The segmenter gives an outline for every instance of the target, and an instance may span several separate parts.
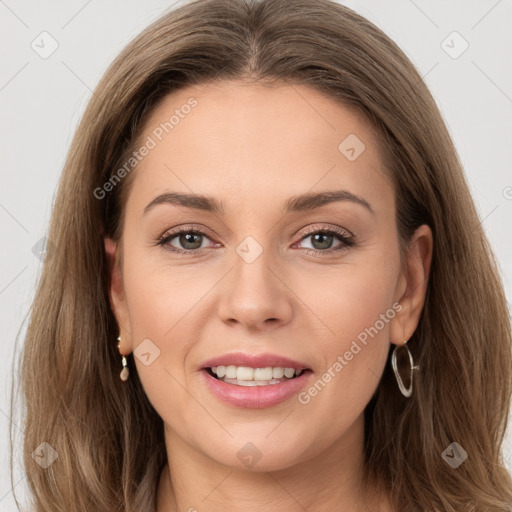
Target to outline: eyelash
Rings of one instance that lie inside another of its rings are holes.
[[[341,250],[345,250],[355,245],[354,235],[350,236],[343,230],[334,228],[320,228],[307,230],[301,238],[300,242],[313,235],[318,234],[322,234],[333,235],[341,241],[342,245],[338,246],[337,248],[324,250],[308,249],[309,248],[304,249],[308,254],[312,254],[316,256],[322,256],[336,252]],[[204,232],[195,228],[180,227],[171,232],[167,232],[157,239],[156,245],[162,247],[169,243],[171,240],[182,234],[191,234],[200,235],[209,238],[207,234]],[[193,250],[178,249],[169,245],[166,249],[179,254],[197,254],[207,248],[191,249]]]

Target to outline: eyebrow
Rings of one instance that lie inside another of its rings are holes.
[[[282,212],[284,213],[304,211],[310,211],[333,202],[346,201],[361,205],[374,215],[376,215],[372,207],[365,199],[346,190],[337,190],[315,193],[307,193],[289,198],[283,205]],[[221,215],[225,215],[223,203],[210,196],[195,194],[171,193],[162,194],[154,198],[144,209],[144,214],[156,206],[162,204],[170,204],[183,206],[189,208],[201,210]]]

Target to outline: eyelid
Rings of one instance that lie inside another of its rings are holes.
[[[339,234],[343,234],[348,238],[354,238],[354,234],[344,228],[338,226],[327,224],[322,224],[321,226],[317,225],[309,226],[302,232],[302,236],[304,236],[324,230],[327,231],[333,231]]]
[[[322,230],[331,230],[344,235],[348,238],[354,238],[354,234],[345,228],[334,225],[324,223],[320,225],[316,224],[305,227],[301,234],[301,239],[308,234],[315,233]],[[203,225],[189,224],[183,225],[175,228],[171,228],[164,231],[157,239],[161,239],[171,234],[179,234],[184,231],[198,231],[204,230],[207,232],[202,234],[207,234],[211,238],[215,238],[210,230]]]
[[[168,242],[170,240],[184,233],[192,233],[204,236],[210,240],[216,238],[210,235],[210,231],[207,227],[191,224],[189,225],[184,225],[166,230],[165,232],[156,239],[155,245],[165,246]],[[177,253],[182,253],[195,254],[204,250],[206,248],[201,248],[192,250],[188,250],[172,247],[169,251]]]
[[[312,235],[320,233],[326,233],[335,237],[341,242],[339,246],[323,250],[308,248],[303,248],[302,250],[309,254],[312,254],[316,256],[326,257],[340,253],[356,245],[356,240],[354,235],[349,231],[338,226],[329,225],[319,226],[317,225],[308,227],[302,234],[300,240],[293,245],[295,246]]]
[[[215,238],[212,231],[202,225],[190,224],[184,224],[186,225],[181,225],[174,228],[170,228],[165,230],[156,240],[160,240],[166,238],[171,235],[178,235],[184,232],[188,233],[189,232],[195,232],[199,234],[206,235],[210,238]]]
[[[303,230],[298,241],[293,244],[294,245],[301,242],[313,234],[322,233],[328,233],[338,237],[341,242],[341,246],[324,250],[320,250],[307,248],[302,249],[306,252],[318,255],[325,255],[334,253],[349,248],[355,244],[355,237],[350,231],[335,225],[324,224],[322,225],[317,225],[309,226]],[[201,235],[211,240],[216,238],[210,235],[210,230],[202,225],[197,225],[191,224],[189,225],[184,225],[166,230],[162,235],[157,238],[155,245],[165,246],[168,242],[183,233],[191,233]],[[207,247],[189,250],[177,248],[173,247],[167,249],[174,253],[194,255],[204,251]]]

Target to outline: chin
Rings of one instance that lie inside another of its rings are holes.
[[[214,447],[214,453],[204,453],[214,461],[228,467],[239,470],[246,470],[252,472],[264,472],[284,470],[302,462],[304,458],[303,450],[299,454],[296,447],[304,444],[290,437],[282,438],[276,435],[274,439],[266,438],[268,428],[258,435],[242,435],[230,440],[227,445]],[[212,444],[207,451],[211,452]]]

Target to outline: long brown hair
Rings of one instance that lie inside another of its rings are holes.
[[[446,512],[512,510],[512,480],[504,465],[501,449],[512,395],[512,336],[505,296],[495,259],[484,233],[454,147],[436,104],[418,72],[400,49],[377,27],[351,10],[329,0],[195,0],[165,14],[130,43],[114,61],[97,86],[71,144],[54,204],[48,236],[56,251],[45,262],[33,303],[19,371],[24,402],[24,462],[35,511],[153,511],[158,480],[166,460],[162,422],[146,397],[135,370],[126,384],[119,380],[120,360],[116,345],[118,330],[109,302],[109,281],[103,236],[119,240],[123,206],[136,168],[101,199],[93,192],[110,180],[135,148],[143,124],[164,95],[189,85],[229,79],[306,84],[364,115],[377,129],[382,157],[396,192],[397,219],[402,255],[414,230],[424,222],[433,229],[434,250],[425,306],[418,327],[408,344],[421,371],[415,376],[413,397],[406,399],[399,394],[389,363],[365,412],[365,477],[378,479],[390,493],[394,507],[401,511],[441,510]],[[44,441],[58,453],[58,460],[43,470],[30,455]],[[454,470],[441,455],[455,441],[469,454],[467,460]]]

